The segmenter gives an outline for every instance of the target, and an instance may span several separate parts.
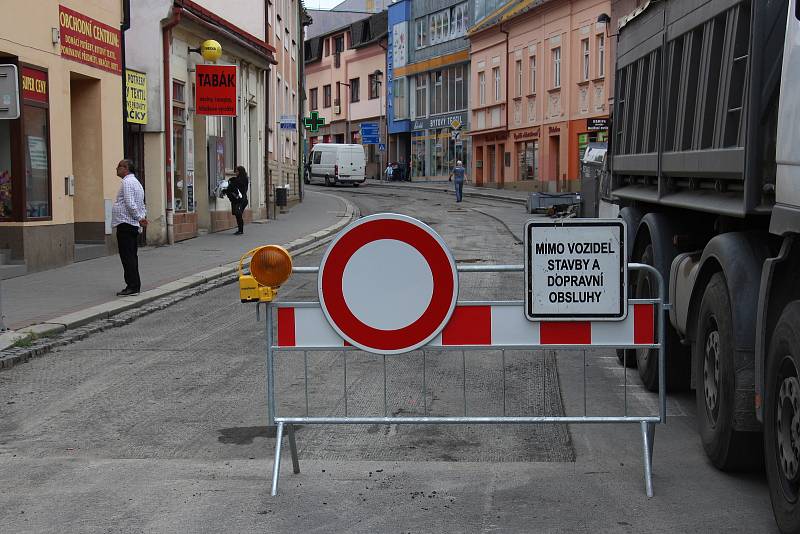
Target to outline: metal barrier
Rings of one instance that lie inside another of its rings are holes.
[[[293,424],[441,424],[640,423],[646,496],[653,497],[652,463],[655,423],[665,423],[666,412],[664,334],[665,327],[666,293],[663,278],[656,269],[649,265],[630,263],[628,269],[648,271],[657,280],[660,298],[630,300],[627,318],[622,321],[575,322],[567,323],[530,322],[524,317],[524,301],[459,302],[446,328],[425,347],[448,351],[491,350],[503,352],[503,372],[504,412],[506,383],[505,350],[552,349],[585,350],[600,348],[641,349],[658,349],[659,367],[659,411],[658,415],[628,416],[626,372],[624,416],[586,416],[586,367],[584,363],[584,416],[467,416],[466,385],[464,380],[464,416],[428,416],[426,403],[424,416],[388,416],[387,406],[386,355],[382,355],[384,370],[384,417],[351,417],[347,415],[346,356],[344,362],[344,417],[302,416],[275,416],[275,352],[342,351],[355,351],[360,349],[350,346],[330,327],[317,302],[275,302],[266,304],[267,376],[268,424],[277,426],[271,495],[277,494],[284,426],[287,427],[294,473],[300,473]],[[476,317],[489,321],[488,336],[459,333],[459,310],[470,317],[470,326],[475,326]],[[458,265],[458,272],[486,273],[524,272],[524,265],[500,265],[490,266]],[[308,414],[308,366],[306,357],[304,361],[306,414]],[[294,267],[293,273],[316,274],[318,267]],[[274,339],[273,329],[276,309],[278,314],[278,341]],[[515,322],[512,328],[493,327],[507,321]],[[425,372],[423,368],[423,397],[427,398]]]

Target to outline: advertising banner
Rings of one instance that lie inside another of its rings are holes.
[[[215,65],[197,64],[196,69],[196,113],[200,115],[225,116],[237,116],[237,67],[233,65]]]
[[[148,117],[147,100],[147,78],[145,73],[130,70],[126,70],[126,89],[127,123],[143,124],[147,124]]]
[[[121,35],[120,30],[60,5],[59,10],[59,18],[61,41],[61,56],[112,73],[121,74]]]
[[[25,100],[46,103],[48,102],[48,85],[47,72],[27,67],[21,67],[22,79],[22,98]]]

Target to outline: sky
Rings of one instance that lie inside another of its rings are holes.
[[[343,0],[305,0],[304,3],[307,9],[329,9],[339,4]]]

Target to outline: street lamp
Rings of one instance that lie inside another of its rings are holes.
[[[349,144],[352,140],[352,136],[350,130],[350,121],[351,123],[350,114],[350,105],[351,99],[349,94],[347,100],[348,100],[346,124],[346,142]],[[349,92],[351,85],[347,83],[337,81],[337,95],[339,98],[339,102],[341,102],[341,93],[340,86],[347,86]]]
[[[381,130],[380,126],[384,121],[380,119],[385,117],[386,113],[384,112],[383,105],[382,81],[378,78],[383,75],[382,71],[380,69],[376,69],[373,73],[373,80],[376,85],[380,86],[379,95],[379,142],[381,138],[380,132]],[[383,156],[382,151],[379,150],[379,175],[381,182],[383,179]],[[387,149],[387,156],[388,154],[388,133],[387,131],[384,143]]]

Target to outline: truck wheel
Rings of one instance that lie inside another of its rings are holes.
[[[332,185],[331,181],[329,176],[326,175],[324,181],[325,179],[325,186],[327,187],[331,187]]]
[[[690,377],[689,351],[681,343],[677,334],[671,327],[666,319],[664,323],[666,328],[664,339],[666,360],[666,383],[668,391],[679,391],[688,389]],[[658,349],[635,349],[635,355],[636,365],[641,379],[646,388],[651,391],[657,391],[659,386]],[[658,282],[652,275],[645,271],[638,271],[632,289],[634,298],[643,299],[658,298]],[[647,244],[638,262],[659,268],[655,263],[653,244]],[[668,272],[663,274],[666,283],[669,276]],[[657,334],[658,323],[654,325]]]
[[[765,386],[765,399],[764,440],[766,471],[774,515],[781,532],[800,532],[800,301],[793,301],[785,308],[775,328],[770,341],[767,359],[767,380]]]
[[[619,218],[625,221],[627,225],[629,234],[631,236],[635,235],[636,230],[642,218],[642,213],[637,209],[629,207],[623,207],[619,213]],[[636,350],[632,349],[617,349],[616,352],[619,363],[629,368],[637,368]],[[631,276],[629,280],[628,294],[632,297],[635,293],[635,277]],[[631,239],[626,245],[626,261],[632,261],[631,257],[633,252]]]
[[[735,406],[735,379],[732,316],[727,286],[722,273],[716,273],[711,278],[702,297],[697,319],[696,336],[693,346],[695,370],[697,379],[696,396],[698,431],[706,454],[716,467],[723,470],[737,470],[758,465],[761,460],[760,435],[754,432],[739,432],[734,430]]]

